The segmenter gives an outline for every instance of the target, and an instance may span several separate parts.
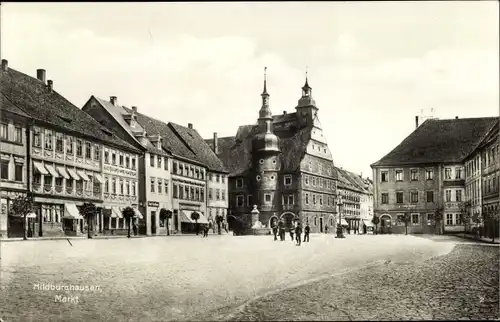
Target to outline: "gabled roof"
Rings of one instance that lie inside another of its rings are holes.
[[[448,119],[444,120],[432,119],[427,120],[406,138],[394,149],[380,160],[370,166],[391,166],[407,164],[446,163],[451,163],[462,162],[478,145],[491,128],[498,122],[498,117],[484,117],[482,118]]]
[[[356,177],[358,176],[355,174],[340,168],[334,167],[334,169],[337,172],[338,188],[343,189],[348,189],[360,192],[362,192],[365,190],[364,186],[365,185],[360,183]]]
[[[187,128],[174,123],[166,123],[137,112],[137,121],[146,132],[150,135],[160,135],[162,138],[162,144],[164,149],[169,152],[180,157],[185,158],[204,165],[211,171],[226,172],[222,163],[196,130]],[[133,110],[123,107],[126,112],[131,113]]]
[[[476,149],[482,149],[489,145],[490,144],[494,143],[495,141],[498,142],[500,141],[499,131],[499,127],[500,125],[498,121],[492,128],[489,132],[485,137],[482,142],[478,145]]]
[[[10,68],[6,71],[0,71],[0,77],[1,83],[0,90],[2,93],[2,103],[7,102],[7,108],[20,110],[32,119],[69,131],[78,133],[85,137],[117,147],[129,150],[130,151],[139,152],[136,148],[121,139],[105,128],[92,117],[67,100],[61,95],[54,90],[49,91],[44,83],[36,78],[29,76],[14,69]]]
[[[28,115],[12,103],[5,95],[6,94],[1,93],[0,98],[0,114],[3,112],[8,112],[29,118],[29,115]]]

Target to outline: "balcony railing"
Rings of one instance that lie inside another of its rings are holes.
[[[46,192],[50,193],[52,190],[52,184],[44,184],[44,192]]]
[[[63,189],[63,186],[61,185],[56,185],[55,187],[55,191],[58,193],[62,193]]]
[[[294,204],[283,204],[282,207],[283,205],[283,210],[293,210],[294,206]]]
[[[83,194],[83,189],[81,188],[77,188],[76,191],[76,195],[81,197]]]
[[[99,191],[101,190],[94,190],[93,193],[94,198],[95,197],[99,197],[101,192]]]
[[[66,194],[72,194],[73,192],[73,187],[71,186],[67,186],[66,189]]]
[[[37,192],[40,192],[41,188],[41,184],[39,183],[33,183],[33,190]]]

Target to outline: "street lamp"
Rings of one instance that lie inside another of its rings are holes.
[[[345,238],[343,231],[341,220],[341,208],[343,204],[341,196],[339,196],[338,199],[337,204],[339,208],[339,221],[337,225],[336,232],[336,237],[334,238]]]

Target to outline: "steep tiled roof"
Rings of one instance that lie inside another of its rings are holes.
[[[239,127],[235,137],[218,138],[218,156],[226,168],[230,172],[230,176],[237,176],[244,175],[251,167],[251,157],[252,139],[257,129],[257,125],[244,125]],[[295,171],[299,168],[302,158],[305,153],[312,129],[306,127],[296,132],[287,133],[291,131],[276,131],[275,133],[280,139],[279,143],[280,145],[282,165],[282,171],[289,172]],[[211,146],[213,143],[213,139],[205,141]]]
[[[5,111],[8,112],[16,114],[21,116],[28,117],[30,117],[20,109],[13,104],[3,93],[1,93],[0,98],[0,114]]]
[[[49,91],[44,83],[36,78],[27,75],[11,68],[6,71],[0,72],[1,85],[0,89],[4,97],[11,103],[10,107],[14,106],[21,110],[31,118],[51,125],[75,132],[101,142],[136,152],[139,152],[136,148],[116,136],[104,127],[89,115],[74,105],[54,90]]]
[[[498,121],[498,117],[485,117],[481,118],[449,119],[445,120],[428,119],[405,139],[393,150],[371,166],[386,166],[406,164],[461,162],[474,150],[488,132]]]
[[[356,191],[363,191],[364,189],[360,187],[358,182],[355,178],[355,174],[340,168],[334,167],[337,173],[338,187],[342,189],[348,189]]]
[[[226,172],[222,163],[196,130],[187,128],[173,123],[166,123],[137,112],[137,122],[141,124],[142,128],[150,135],[160,135],[162,139],[163,148],[167,151],[181,157],[203,164],[213,171]],[[132,110],[124,107],[124,110],[131,114]]]

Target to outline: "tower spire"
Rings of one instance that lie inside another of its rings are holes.
[[[262,95],[263,94],[268,94],[267,91],[267,67],[265,67],[264,70],[264,87]]]
[[[306,79],[305,82],[305,87],[309,87],[308,82],[308,66],[306,66],[305,79]]]

